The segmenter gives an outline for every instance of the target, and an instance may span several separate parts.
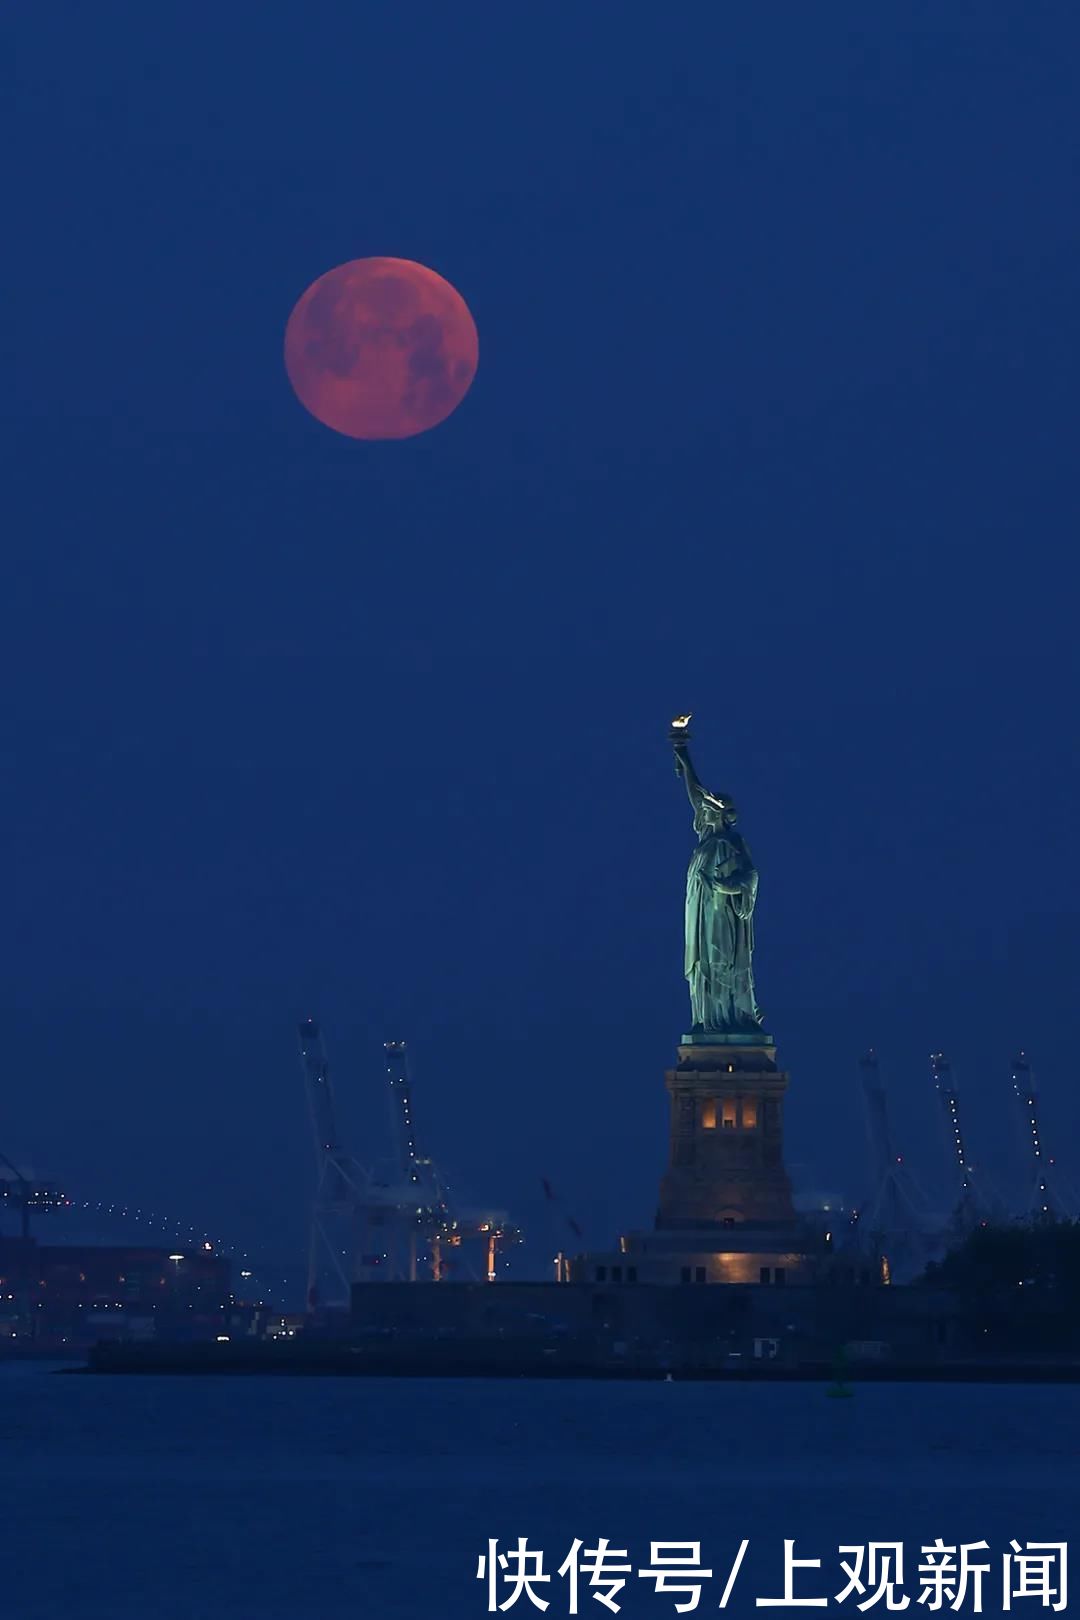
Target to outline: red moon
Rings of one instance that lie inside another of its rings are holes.
[[[472,383],[478,364],[478,335],[470,311],[457,290],[431,269],[403,258],[373,257],[350,261],[325,272],[305,290],[292,311],[285,330],[285,366],[291,385],[303,406],[322,423],[344,435],[363,440],[406,438],[424,432],[444,420],[460,403]]]

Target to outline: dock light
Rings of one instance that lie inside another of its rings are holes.
[[[168,1256],[169,1260],[177,1264],[183,1261],[185,1257],[182,1253],[175,1253]]]
[[[221,1343],[226,1343],[230,1342],[230,1335],[218,1335],[216,1338],[216,1342]]]

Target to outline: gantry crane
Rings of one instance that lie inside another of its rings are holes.
[[[315,1019],[307,1019],[299,1025],[301,1065],[308,1097],[316,1150],[317,1182],[311,1217],[308,1276],[308,1308],[347,1304],[353,1281],[417,1280],[420,1242],[425,1242],[433,1280],[442,1280],[448,1268],[444,1250],[460,1247],[464,1239],[479,1238],[485,1245],[486,1277],[496,1280],[499,1245],[520,1240],[520,1233],[501,1212],[469,1212],[450,1209],[449,1194],[433,1161],[419,1154],[413,1117],[412,1087],[404,1041],[385,1042],[386,1064],[398,1148],[396,1164],[389,1181],[376,1177],[342,1144],[323,1037]]]
[[[930,1235],[935,1224],[922,1193],[894,1143],[886,1094],[875,1051],[869,1050],[860,1061],[874,1186],[870,1199],[857,1211],[853,1224],[859,1246],[879,1260],[883,1281],[903,1282],[920,1272],[929,1257],[931,1246]]]
[[[1053,1157],[1048,1155],[1043,1146],[1038,1113],[1038,1096],[1034,1074],[1025,1053],[1021,1051],[1013,1060],[1011,1077],[1014,1093],[1023,1112],[1025,1145],[1030,1156],[1031,1176],[1023,1214],[1037,1221],[1072,1219],[1074,1214],[1073,1201],[1064,1187]]]
[[[440,1280],[442,1238],[450,1224],[446,1193],[434,1161],[419,1154],[414,1123],[412,1084],[406,1044],[403,1040],[389,1040],[384,1043],[393,1122],[398,1149],[398,1168],[410,1197],[402,1212],[409,1232],[408,1257],[409,1281],[417,1281],[418,1243],[425,1239],[430,1249],[433,1280]]]
[[[375,1186],[369,1173],[343,1144],[338,1131],[335,1103],[323,1036],[317,1022],[311,1017],[299,1024],[300,1059],[309,1105],[316,1152],[317,1176],[310,1226],[307,1297],[309,1311],[322,1306],[338,1307],[348,1304],[352,1282],[376,1276],[388,1257],[382,1248],[382,1227],[388,1226],[394,1209],[383,1191]]]
[[[477,1238],[484,1244],[486,1281],[496,1281],[500,1246],[519,1241],[521,1234],[502,1211],[468,1211],[451,1207],[450,1193],[434,1161],[418,1152],[414,1115],[412,1083],[406,1044],[402,1039],[384,1042],[400,1170],[410,1195],[407,1203],[403,1198],[403,1214],[409,1229],[409,1280],[417,1280],[417,1243],[422,1239],[427,1242],[433,1281],[444,1281],[449,1264],[445,1250],[460,1249],[464,1241]]]
[[[929,1055],[931,1076],[943,1110],[951,1150],[960,1180],[960,1189],[948,1225],[951,1236],[961,1237],[977,1226],[986,1224],[995,1215],[995,1202],[981,1177],[977,1180],[966,1147],[962,1126],[960,1102],[950,1062],[942,1052]]]

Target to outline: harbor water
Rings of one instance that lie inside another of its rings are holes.
[[[856,1612],[857,1593],[838,1606],[834,1598],[847,1585],[837,1549],[877,1541],[904,1545],[912,1613],[918,1613],[920,1547],[987,1541],[982,1613],[1003,1613],[1003,1560],[1011,1542],[1068,1541],[1080,1503],[1080,1387],[857,1384],[850,1398],[834,1398],[825,1385],[253,1377],[92,1377],[26,1364],[0,1366],[0,1539],[5,1613],[18,1620],[284,1620],[478,1616],[488,1612],[489,1586],[476,1573],[493,1540],[501,1553],[525,1537],[552,1579],[534,1588],[552,1618],[569,1613],[568,1580],[556,1573],[575,1541],[626,1550],[634,1570],[615,1599],[622,1615],[674,1615],[676,1599],[636,1572],[650,1564],[652,1541],[701,1542],[701,1564],[714,1573],[702,1584],[699,1613],[715,1613],[740,1542],[749,1543],[727,1607],[730,1614],[766,1613],[754,1600],[784,1595],[784,1539],[794,1539],[793,1557],[822,1562],[796,1570],[795,1596],[827,1596],[828,1612]],[[608,1615],[583,1579],[578,1612]],[[539,1615],[524,1591],[507,1613]],[[1012,1605],[1022,1613],[1041,1606],[1028,1598]]]

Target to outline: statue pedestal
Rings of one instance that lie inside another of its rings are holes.
[[[796,1215],[783,1158],[782,1107],[789,1077],[777,1067],[775,1044],[759,1031],[734,1035],[691,1033],[678,1046],[677,1064],[664,1077],[671,1100],[669,1162],[662,1180],[654,1230],[623,1233],[615,1250],[578,1255],[564,1261],[563,1279],[596,1285],[641,1284],[805,1285],[812,1282],[827,1254],[828,1239],[807,1229]]]
[[[676,1066],[664,1075],[671,1101],[669,1162],[662,1180],[655,1226],[658,1231],[685,1229],[728,1229],[748,1223],[786,1226],[795,1220],[790,1184],[783,1162],[782,1104],[789,1077],[777,1067],[775,1044],[761,1032],[751,1034],[683,1036]]]

